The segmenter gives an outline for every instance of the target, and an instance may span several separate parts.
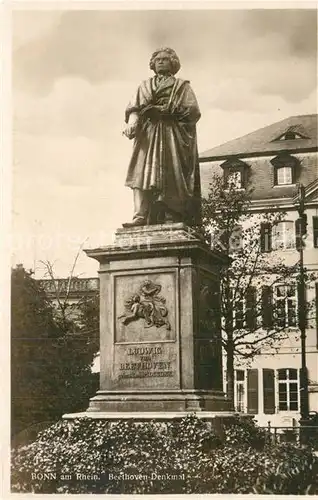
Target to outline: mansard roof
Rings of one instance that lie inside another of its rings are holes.
[[[277,154],[279,152],[283,152],[295,153],[303,151],[318,151],[317,114],[292,116],[283,120],[262,128],[236,139],[232,140],[208,150],[200,154],[200,162],[226,159],[231,156],[240,157],[248,157]]]

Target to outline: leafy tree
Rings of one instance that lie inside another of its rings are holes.
[[[32,277],[32,272],[24,269],[21,264],[12,270],[11,328],[12,394],[12,434],[14,435],[34,423],[59,419],[66,412],[78,411],[86,409],[88,405],[88,400],[96,391],[96,381],[91,372],[91,367],[98,347],[88,335],[83,335],[73,327],[70,332],[65,332],[55,320],[53,307],[37,280]]]
[[[79,310],[79,317],[80,331],[83,336],[83,334],[87,335],[96,346],[97,351],[99,347],[100,316],[100,295],[98,290],[93,295],[89,296],[83,296],[80,300],[77,305]]]
[[[275,303],[272,296],[272,289],[278,285],[287,286],[286,290],[293,290],[298,274],[298,264],[289,266],[275,253],[269,252],[271,228],[284,220],[285,214],[274,207],[266,213],[258,213],[252,210],[252,189],[237,189],[234,182],[227,181],[215,174],[207,198],[203,199],[203,225],[205,237],[212,247],[229,257],[229,265],[221,270],[221,295],[222,339],[226,357],[227,396],[233,401],[234,391],[234,357],[253,358],[262,348],[277,345],[278,340],[283,340],[288,335],[288,328],[285,316],[285,302]],[[296,327],[296,315],[293,316],[295,310],[290,309],[289,323]]]

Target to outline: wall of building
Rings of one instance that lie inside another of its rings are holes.
[[[237,358],[235,365],[236,370],[243,370],[245,379],[236,382],[236,390],[243,387],[243,410],[248,411],[248,401],[247,378],[248,370],[253,370],[253,375],[256,379],[258,406],[255,416],[259,424],[265,427],[270,421],[273,426],[291,426],[296,424],[300,417],[300,403],[298,399],[298,410],[279,410],[278,369],[298,369],[298,375],[301,365],[300,334],[298,329],[294,328],[288,334],[286,339],[276,343],[275,348],[270,350],[262,349],[261,354],[248,362]],[[297,185],[281,186],[274,186],[273,166],[270,161],[275,155],[250,158],[240,158],[249,166],[249,181],[254,188],[253,198],[256,202],[258,212],[266,211],[277,206],[286,213],[285,220],[296,221],[298,213],[291,200],[297,191]],[[312,306],[306,334],[306,353],[309,382],[309,400],[310,410],[318,411],[318,328],[315,304],[317,297],[314,282],[307,287],[307,300]],[[306,242],[304,253],[304,266],[314,274],[313,280],[318,282],[318,248],[314,248],[313,237],[313,216],[318,216],[318,194],[316,199],[311,199],[305,204],[308,223]],[[317,152],[292,154],[299,160],[298,175],[296,181],[302,183],[306,186],[316,180],[318,176],[317,163]],[[274,370],[275,392],[275,408],[273,413],[264,413],[263,369]],[[220,166],[225,160],[201,163],[201,173],[202,195],[206,196],[214,174],[223,175],[223,171]],[[276,256],[283,260],[285,264],[292,265],[299,261],[299,252],[294,248],[277,251],[270,254],[274,261]],[[236,394],[236,405],[238,405],[240,396]],[[253,218],[251,214],[251,224]],[[242,372],[238,375],[242,377]],[[297,382],[299,387],[299,378]]]
[[[249,182],[254,187],[253,199],[286,198],[291,197],[296,190],[296,185],[284,186],[274,186],[274,170],[271,162],[277,155],[263,156],[248,158],[239,158],[248,166],[249,176]],[[292,156],[298,159],[299,163],[298,175],[295,182],[304,184],[305,186],[317,179],[317,152],[310,152],[308,153],[293,153]],[[207,194],[209,189],[209,185],[213,177],[213,173],[222,175],[223,171],[220,165],[224,164],[224,159],[201,163],[200,166],[202,194],[204,198]]]

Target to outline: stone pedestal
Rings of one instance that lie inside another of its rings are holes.
[[[100,264],[100,389],[91,400],[87,412],[193,412],[208,411],[217,412],[230,410],[230,404],[224,396],[222,385],[222,360],[219,297],[219,268],[226,263],[220,255],[211,251],[201,238],[185,225],[181,224],[146,226],[117,230],[114,245],[86,251],[88,256],[98,260]]]

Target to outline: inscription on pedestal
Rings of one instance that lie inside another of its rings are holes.
[[[178,361],[176,353],[176,346],[174,344],[126,346],[120,345],[115,346],[115,380],[119,385],[127,388],[131,385],[135,388],[147,388],[151,387],[156,388],[170,388],[177,387],[178,383]]]

